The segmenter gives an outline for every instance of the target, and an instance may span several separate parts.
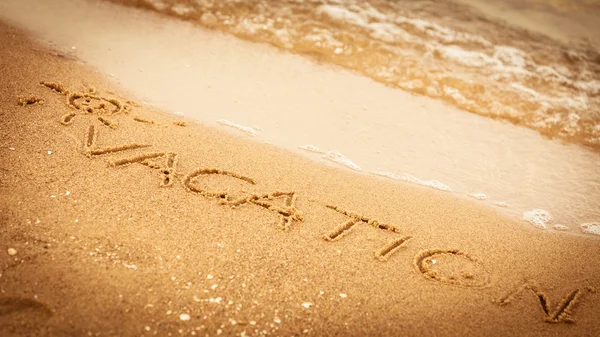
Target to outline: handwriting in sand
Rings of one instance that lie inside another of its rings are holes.
[[[212,175],[233,179],[241,184],[256,185],[256,180],[238,173],[214,168],[196,168],[186,174],[179,173],[177,169],[178,155],[170,152],[148,151],[109,161],[109,166],[114,168],[135,164],[140,164],[159,171],[161,175],[160,187],[172,187],[176,179],[181,178],[181,185],[188,191],[210,199],[217,200],[218,204],[231,207],[250,205],[258,206],[278,216],[277,226],[285,231],[289,230],[294,222],[303,222],[303,212],[296,207],[297,195],[294,191],[275,191],[268,193],[254,193],[236,198],[229,188],[218,191],[211,191],[202,185],[202,179]],[[417,253],[412,265],[425,279],[451,285],[472,288],[483,288],[489,286],[491,277],[481,261],[467,253],[457,249],[429,249]],[[41,82],[41,84],[55,92],[66,96],[66,104],[72,111],[62,116],[59,122],[66,126],[71,125],[77,115],[96,115],[100,124],[116,129],[117,124],[108,117],[122,112],[129,113],[132,106],[138,106],[130,100],[124,103],[116,99],[98,95],[94,88],[81,92],[70,92],[62,84],[54,82]],[[335,242],[350,234],[357,225],[366,225],[398,235],[374,251],[374,255],[377,260],[384,262],[407,245],[413,237],[409,235],[401,235],[401,230],[396,226],[382,223],[378,220],[334,205],[325,205],[325,207],[345,216],[347,220],[337,225],[323,235],[323,239],[328,242]],[[573,323],[572,312],[573,306],[583,295],[582,291],[578,288],[570,292],[553,310],[546,295],[533,283],[527,283],[498,301],[500,306],[507,306],[519,294],[526,291],[538,297],[544,316],[544,321],[551,323]],[[83,154],[89,158],[94,158],[98,156],[113,155],[140,149],[152,148],[152,144],[132,143],[99,146],[99,131],[93,123],[87,129],[83,141]],[[449,260],[461,262],[461,270],[445,270],[442,266]],[[29,99],[20,99],[20,104],[24,106],[44,102],[38,98],[33,97]],[[152,125],[154,121],[135,116],[133,120],[137,122]],[[277,205],[274,201],[279,198],[284,203]],[[179,126],[185,126],[185,122],[173,122]]]

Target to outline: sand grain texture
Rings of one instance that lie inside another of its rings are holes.
[[[0,24],[1,117],[0,136],[0,336],[76,336],[193,335],[261,335],[357,336],[376,335],[599,335],[600,297],[590,290],[600,288],[600,241],[596,238],[539,231],[501,217],[495,211],[452,196],[403,184],[396,184],[318,164],[292,153],[190,122],[183,128],[172,124],[178,118],[148,106],[132,107],[132,114],[112,113],[109,120],[119,127],[107,128],[95,113],[79,114],[64,126],[61,117],[73,112],[61,94],[39,84],[44,80],[57,91],[82,92],[91,86],[98,89],[93,95],[121,101],[135,98],[81,62],[64,58],[30,40],[22,31]],[[355,224],[342,238],[329,242],[322,237],[347,221]],[[205,194],[190,191],[182,185],[187,174],[195,172],[207,173],[195,176],[192,183]],[[19,96],[43,98],[44,104],[19,105]],[[304,215],[280,225],[292,205]],[[138,123],[133,118],[139,113],[155,124]],[[294,192],[293,202],[281,197],[280,191]],[[232,207],[228,200],[249,200]],[[6,254],[8,248],[16,249],[17,255]],[[218,170],[235,174],[214,174]],[[113,151],[93,152],[110,147]]]

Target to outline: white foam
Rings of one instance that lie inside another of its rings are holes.
[[[475,102],[469,100],[462,95],[459,90],[456,89],[452,87],[446,86],[444,85],[443,89],[445,95],[452,98],[458,103],[464,105],[475,105]]]
[[[171,7],[171,10],[180,16],[184,16],[189,14],[195,12],[194,8],[188,6],[183,4],[176,4]]]
[[[504,202],[495,202],[494,205],[501,207],[509,207],[508,203]]]
[[[256,130],[253,128],[240,125],[224,119],[218,119],[217,122],[237,129],[246,133],[252,136],[256,135]]]
[[[440,182],[435,180],[431,180],[427,181],[419,179],[409,174],[405,174],[401,176],[394,173],[377,171],[370,172],[376,175],[387,177],[395,180],[399,180],[408,182],[435,189],[443,191],[451,191],[450,187]]]
[[[473,194],[469,194],[469,196],[479,200],[486,200],[488,198],[487,195],[486,195],[482,193],[471,193]]]
[[[323,29],[315,28],[312,33],[307,34],[302,36],[302,40],[312,42],[314,42],[317,46],[327,48],[340,48],[344,46],[344,44],[333,37],[331,31]]]
[[[339,152],[333,150],[326,152],[320,149],[313,145],[307,144],[308,145],[299,146],[298,148],[311,152],[320,154],[324,155],[322,157],[331,161],[341,164],[350,168],[359,171],[363,171],[360,167],[345,156]]]
[[[432,188],[443,191],[451,191],[450,187],[440,182],[435,180],[431,180],[427,181],[425,180],[421,180],[415,177],[408,174],[404,174],[402,178],[402,180],[409,182],[411,182],[424,186]]]
[[[411,34],[402,29],[395,25],[390,23],[371,23],[367,28],[371,31],[370,34],[371,37],[385,42],[392,43],[399,40],[410,43],[417,43],[417,39]]]
[[[452,43],[457,41],[472,42],[488,47],[492,45],[492,43],[486,39],[480,36],[462,32],[458,32],[443,26],[421,19],[413,19],[402,16],[397,16],[394,21],[396,23],[400,25],[407,24],[433,38],[446,44]]]
[[[600,235],[600,222],[594,222],[592,223],[585,223],[581,225],[580,224],[580,229],[585,233],[589,234]]]
[[[329,151],[323,155],[323,158],[333,161],[348,167],[354,170],[361,171],[363,170],[357,165],[351,161],[346,157],[342,154],[336,151]]]
[[[422,38],[406,31],[402,26],[411,28],[419,31],[429,37],[436,39],[444,44],[448,44],[459,41],[464,42],[473,42],[488,47],[492,46],[491,42],[480,36],[456,31],[422,19],[414,19],[402,16],[398,16],[394,19],[388,17],[367,4],[368,9],[362,9],[356,6],[356,11],[344,7],[332,5],[322,5],[316,8],[315,13],[318,16],[324,16],[335,22],[357,26],[361,27],[370,31],[371,37],[388,43],[400,40],[414,44],[422,45],[427,43]]]
[[[364,27],[368,25],[364,18],[360,16],[360,15],[342,7],[329,5],[323,5],[316,8],[316,15],[323,15],[328,17],[332,20],[338,22],[351,24]]]
[[[378,171],[372,171],[371,174],[377,175],[385,177],[396,180],[401,180],[401,176],[398,175],[394,173]]]
[[[385,21],[386,17],[373,8],[368,11],[355,12],[343,7],[328,5],[323,5],[316,8],[315,13],[320,16],[325,16],[336,22],[358,26],[370,31],[370,36],[375,39],[383,41],[388,43],[392,43],[398,40],[414,43],[418,42],[415,36],[407,32],[393,23],[385,22],[369,22],[369,18],[381,21]]]
[[[593,81],[580,81],[574,82],[574,84],[577,88],[588,92],[588,94],[595,95],[599,93],[600,93],[600,81],[596,80],[591,80]]]
[[[569,83],[571,82],[566,76],[562,74],[556,69],[552,67],[545,65],[540,65],[535,68],[536,73],[538,73],[542,78],[553,81],[565,84],[565,83]]]
[[[557,224],[552,227],[556,230],[565,231],[569,230],[569,227],[566,226],[561,224]]]
[[[499,60],[491,57],[484,53],[471,51],[466,50],[454,45],[446,46],[441,45],[433,47],[435,51],[436,50],[446,58],[451,59],[456,62],[468,66],[478,67],[480,68],[486,66],[500,66],[501,64]]]
[[[538,92],[532,89],[525,86],[520,83],[519,83],[514,82],[510,85],[514,88],[518,90],[526,93],[536,98],[537,98],[541,95]]]
[[[527,54],[522,50],[513,47],[505,46],[494,46],[494,53],[493,57],[499,60],[507,66],[511,66],[519,68],[524,68],[527,64],[526,57],[527,59]]]
[[[535,209],[530,211],[524,212],[523,216],[523,220],[530,222],[534,226],[541,229],[547,229],[547,224],[551,221],[552,217],[547,211],[540,209]]]
[[[307,151],[321,154],[325,154],[325,151],[323,151],[316,147],[312,145],[308,144],[307,145],[299,146],[299,148]]]
[[[162,1],[158,0],[146,0],[146,2],[153,6],[156,9],[160,11],[165,9],[169,6],[167,4]]]
[[[363,9],[363,13],[369,17],[371,19],[373,19],[377,21],[386,21],[388,17],[384,14],[380,12],[375,8],[371,6],[368,2],[366,2],[362,5],[366,8]]]

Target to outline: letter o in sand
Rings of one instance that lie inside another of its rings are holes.
[[[478,260],[468,254],[455,249],[434,249],[419,252],[415,258],[414,263],[416,268],[426,279],[448,284],[466,287],[478,288],[485,287],[490,284],[490,275]]]

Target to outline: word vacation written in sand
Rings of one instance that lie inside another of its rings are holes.
[[[152,144],[132,143],[108,146],[102,145],[100,128],[105,127],[107,131],[119,127],[109,116],[120,113],[129,114],[132,110],[132,106],[139,107],[134,101],[123,102],[114,98],[100,96],[94,88],[79,92],[71,92],[58,82],[41,82],[42,85],[59,94],[66,96],[66,104],[71,110],[60,118],[60,123],[65,126],[72,125],[77,116],[93,116],[101,125],[88,125],[83,141],[83,154],[91,159],[101,156],[109,156],[128,152],[132,150],[149,148],[147,152],[109,161],[109,167],[115,168],[135,164],[140,164],[159,171],[161,176],[160,187],[167,188],[175,186],[174,182],[178,179],[185,189],[206,198],[216,200],[217,204],[234,208],[250,206],[259,206],[278,217],[277,226],[286,232],[296,223],[304,221],[303,212],[296,207],[297,193],[293,191],[273,191],[266,193],[254,193],[241,197],[232,197],[247,192],[243,189],[233,194],[229,187],[221,191],[210,191],[201,183],[201,179],[216,175],[230,179],[241,185],[257,185],[254,179],[234,172],[211,167],[197,168],[184,174],[177,172],[178,154],[170,152],[151,151]],[[413,268],[427,280],[447,285],[469,288],[484,288],[490,286],[492,277],[480,260],[466,252],[454,248],[448,249],[431,248],[417,253],[413,260]],[[397,226],[381,223],[376,219],[328,203],[323,206],[347,217],[346,221],[333,227],[322,236],[326,242],[335,242],[350,234],[355,226],[368,225],[378,230],[382,230],[398,234],[397,238],[391,240],[374,252],[375,258],[380,262],[387,262],[392,255],[408,245],[413,238],[409,235],[401,235],[401,230]],[[585,293],[597,293],[591,285],[584,289],[576,288],[569,293],[553,308],[550,300],[534,281],[528,281],[502,298],[494,301],[498,305],[505,306],[513,302],[516,296],[524,292],[530,293],[539,300],[544,321],[550,323],[574,323],[573,312],[574,305],[583,298]],[[33,96],[19,98],[18,104],[25,107],[35,104],[43,104],[43,99]],[[457,263],[463,266],[450,271],[442,266],[445,262]],[[135,116],[133,121],[146,124],[155,124],[154,121]],[[175,126],[186,126],[186,122],[174,121]]]

